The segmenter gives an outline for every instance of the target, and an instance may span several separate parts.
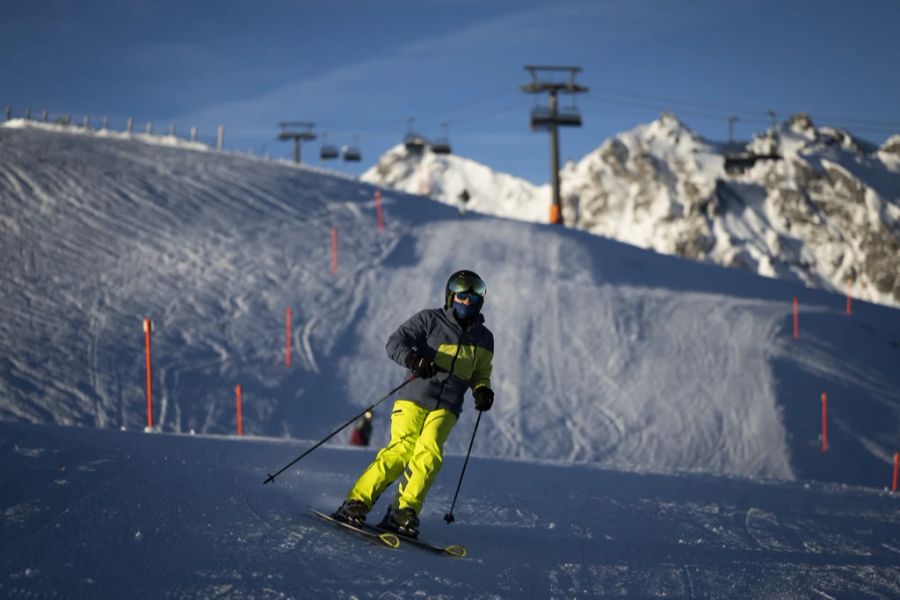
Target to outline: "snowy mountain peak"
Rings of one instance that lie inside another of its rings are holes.
[[[696,134],[676,116],[669,112],[663,111],[659,118],[646,125],[641,127],[646,130],[648,134],[658,136],[674,138],[686,135],[696,139]]]
[[[855,297],[900,307],[900,184],[900,136],[893,136],[880,149],[842,129],[816,125],[808,114],[798,113],[753,137],[745,147],[704,140],[670,112],[657,119],[617,135],[578,161],[568,161],[561,170],[563,217],[567,225],[657,251],[725,265],[841,292],[850,288]],[[550,195],[549,186],[535,186],[458,156],[409,155],[400,146],[387,153],[362,179],[456,205],[464,188],[473,199],[468,208],[489,214],[543,222],[546,218]]]
[[[540,221],[546,217],[550,189],[546,186],[538,187],[525,180],[507,174],[496,172],[488,167],[473,160],[454,155],[438,155],[427,149],[421,152],[409,151],[402,145],[397,145],[386,152],[373,167],[361,175],[362,181],[393,188],[407,193],[426,196],[457,207],[461,210],[471,210],[529,221]]]
[[[879,152],[891,155],[895,158],[900,159],[900,134],[892,136],[885,141],[883,145],[879,148]]]
[[[777,126],[755,136],[750,146],[751,150],[758,153],[772,153],[781,155],[827,153],[838,150],[864,156],[876,151],[877,147],[869,142],[856,137],[844,129],[824,126],[818,128],[807,113],[796,113]]]

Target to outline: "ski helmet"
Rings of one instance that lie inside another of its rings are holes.
[[[480,298],[476,304],[478,313],[482,309],[486,292],[486,286],[484,282],[477,274],[472,271],[466,270],[461,270],[452,274],[447,282],[445,290],[445,308],[451,308],[454,294],[460,292],[472,292],[478,295]]]

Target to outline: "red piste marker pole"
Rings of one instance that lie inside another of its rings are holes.
[[[794,339],[799,339],[799,305],[797,297],[793,297],[793,335]]]
[[[379,231],[384,231],[384,222],[382,208],[381,198],[381,194],[380,190],[376,190],[374,193],[376,211],[377,219],[377,226]]]
[[[146,367],[146,383],[147,405],[147,425],[148,429],[152,429],[153,425],[152,410],[152,372],[151,349],[151,338],[152,324],[150,318],[144,318],[145,345]]]
[[[336,228],[332,228],[331,234],[332,250],[332,272],[337,274],[338,266],[338,258],[337,254],[338,246],[338,236]]]
[[[290,368],[291,364],[292,334],[292,309],[288,307],[285,312],[285,364],[286,368]]]
[[[827,393],[823,391],[821,395],[822,411],[822,446],[821,450],[823,453],[828,451],[827,426]]]
[[[898,484],[898,469],[900,469],[900,453],[895,452],[894,457],[893,477],[892,488],[892,492],[896,492]]]
[[[240,384],[235,386],[236,402],[237,426],[237,436],[243,436],[242,419],[242,389]]]
[[[852,315],[852,297],[851,293],[852,289],[852,281],[848,279],[847,286],[846,309],[846,313],[848,316]]]

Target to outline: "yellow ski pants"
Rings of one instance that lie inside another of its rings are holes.
[[[442,465],[442,447],[458,418],[448,409],[429,410],[407,400],[397,400],[394,405],[391,418],[391,439],[387,446],[382,448],[348,493],[347,499],[364,501],[370,510],[386,488],[403,473],[404,477],[399,486],[398,508],[411,508],[419,513],[426,496]]]

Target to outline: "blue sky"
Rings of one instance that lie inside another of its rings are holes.
[[[578,100],[585,127],[562,130],[562,158],[581,158],[611,136],[653,119],[666,107],[700,134],[713,139],[727,139],[727,115],[737,114],[736,136],[746,138],[767,126],[769,108],[781,115],[808,111],[817,124],[847,127],[856,134],[878,143],[900,130],[900,84],[895,65],[900,63],[900,5],[895,1],[686,1],[664,0],[531,2],[523,0],[346,1],[230,0],[187,2],[131,0],[80,1],[5,2],[0,29],[0,106],[10,105],[18,116],[26,107],[98,121],[107,113],[116,128],[132,115],[139,127],[152,120],[158,131],[173,123],[182,134],[194,126],[211,139],[217,124],[225,124],[227,148],[289,157],[290,145],[275,140],[279,120],[310,120],[335,144],[345,144],[358,134],[364,161],[357,166],[336,165],[357,174],[404,137],[409,116],[423,135],[438,136],[446,122],[455,152],[539,184],[549,180],[548,135],[529,131],[528,115],[536,100],[518,89],[529,80],[525,64],[572,64],[584,68],[578,80],[592,91]],[[318,163],[318,143],[304,145],[304,158]]]

